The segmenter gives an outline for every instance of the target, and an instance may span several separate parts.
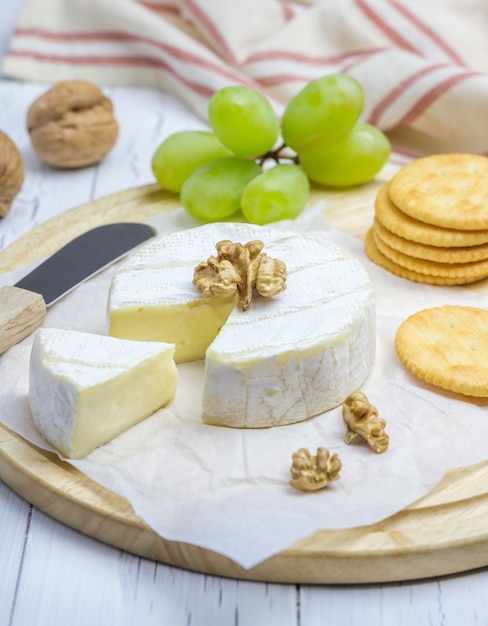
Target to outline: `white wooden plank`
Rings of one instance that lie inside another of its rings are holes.
[[[272,585],[224,579],[180,570],[124,553],[77,533],[34,509],[13,608],[11,626],[22,626],[26,624],[48,624],[52,626],[65,626],[67,621],[73,626],[103,626],[107,624],[147,626],[166,624],[176,625],[199,624],[253,626],[297,626],[296,599],[297,593],[294,585]]]
[[[13,610],[11,626],[23,626],[27,624],[58,626],[69,624],[73,626],[123,624],[123,599],[119,576],[118,551],[80,534],[34,509],[24,556],[22,569]]]
[[[459,624],[488,624],[488,597],[486,590],[488,583],[488,570],[428,581],[396,584],[378,585],[322,587],[302,587],[300,591],[300,606],[301,626],[313,626],[326,622],[332,626],[355,626],[359,624],[373,624],[377,626],[445,626],[459,626]]]
[[[124,598],[133,596],[134,601],[126,604],[126,610],[130,612],[131,623],[140,623],[148,626],[164,624],[228,626],[293,626],[297,624],[296,588],[292,585],[272,585],[248,582],[203,575],[166,566],[143,559],[134,560],[131,556],[123,553],[121,566],[124,573]]]
[[[439,603],[443,626],[456,626],[462,624],[468,625],[481,624],[488,624],[488,568],[474,573],[468,573],[463,575],[444,578],[437,582]],[[411,588],[415,589],[417,585],[413,584]]]
[[[7,2],[3,1],[2,6],[0,24],[0,59],[3,59],[7,52],[11,36],[14,30],[22,4],[22,0],[10,0]]]
[[[152,155],[161,142],[174,132],[190,129],[208,129],[207,125],[178,100],[170,95],[155,89],[136,89],[128,87],[105,87],[104,91],[113,103],[115,116],[119,125],[119,135],[113,150],[98,167],[96,184],[94,190],[94,197],[100,197],[124,189],[154,182],[151,166]]]
[[[17,495],[4,483],[0,481],[0,605],[0,624],[8,624],[19,579],[25,543],[30,520],[31,506]]]

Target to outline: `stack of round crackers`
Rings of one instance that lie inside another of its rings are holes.
[[[413,281],[436,285],[460,285],[474,282],[488,277],[488,157],[468,154],[440,154],[421,158],[402,167],[385,186],[381,188],[376,198],[374,224],[366,235],[365,247],[368,257],[375,263],[394,274]]]

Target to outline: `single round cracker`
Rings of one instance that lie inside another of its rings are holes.
[[[432,246],[427,244],[423,244],[408,240],[393,233],[384,227],[376,217],[374,220],[374,229],[376,234],[382,241],[393,249],[404,254],[421,259],[442,263],[464,263],[488,259],[488,243],[467,247],[460,247],[456,248]]]
[[[479,230],[488,228],[488,157],[470,154],[454,153],[450,154],[438,154],[420,158],[402,167],[392,178],[388,187],[391,200],[400,210],[418,220],[446,228],[453,228],[461,230]]]
[[[485,356],[488,352],[488,311],[480,308],[455,305],[445,305],[419,311],[403,321],[397,331],[395,339],[395,349],[401,361],[410,372],[422,380],[447,390],[453,391],[467,396],[488,397],[488,360]]]
[[[382,225],[391,232],[401,237],[418,243],[441,247],[465,247],[488,243],[488,230],[470,231],[443,228],[422,222],[413,218],[399,210],[392,201],[389,195],[388,183],[379,189],[375,202],[375,215]]]
[[[373,233],[373,228],[370,228],[365,237],[365,251],[370,260],[379,266],[393,274],[402,278],[415,282],[433,285],[444,286],[464,285],[472,281],[457,278],[453,278],[423,274],[410,270],[395,263],[381,253],[378,249],[375,243]]]
[[[427,274],[435,276],[446,277],[455,279],[459,278],[466,282],[472,282],[483,279],[488,276],[488,260],[479,261],[468,263],[439,263],[410,256],[406,254],[399,252],[388,245],[377,235],[375,228],[373,228],[373,235],[376,246],[381,253],[395,263],[401,266],[420,274]]]

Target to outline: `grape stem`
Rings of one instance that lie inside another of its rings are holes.
[[[286,144],[282,143],[278,148],[271,150],[260,156],[255,159],[257,163],[261,165],[265,162],[273,159],[276,163],[280,163],[280,161],[285,160],[288,162],[292,162],[298,165],[300,163],[298,154],[294,153],[295,152],[290,153],[290,150]]]

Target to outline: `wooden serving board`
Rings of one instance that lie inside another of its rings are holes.
[[[157,535],[133,511],[128,501],[102,487],[53,454],[37,448],[0,424],[0,478],[15,491],[44,512],[77,530],[108,544],[157,561],[200,572],[251,580],[292,583],[369,583],[418,579],[455,573],[488,565],[488,462],[448,472],[432,492],[396,515],[372,526],[336,531],[320,531],[251,569],[245,570],[224,556],[196,546],[168,541]],[[154,184],[114,194],[75,208],[41,225],[16,241],[0,253],[0,274],[51,254],[75,236],[100,224],[119,221],[145,221],[162,212],[179,206],[177,196],[164,191]],[[355,191],[327,192],[311,189],[311,201],[326,200],[325,213],[331,225],[361,238],[372,223],[374,195],[389,175],[387,170],[383,176]],[[476,290],[488,292],[487,280],[476,286]]]

